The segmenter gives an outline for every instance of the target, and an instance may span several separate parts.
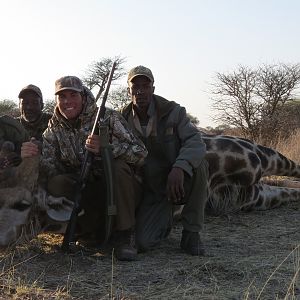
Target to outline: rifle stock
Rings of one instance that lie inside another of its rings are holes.
[[[85,187],[92,163],[93,159],[93,153],[86,151],[85,152],[84,158],[79,177],[76,183],[74,190],[74,206],[64,236],[61,248],[64,252],[68,252],[71,246],[74,246],[76,242],[75,237],[77,220],[79,212],[81,211],[81,206],[82,192]],[[98,109],[96,117],[90,135],[94,135],[97,127],[97,124],[102,122],[105,114],[106,109],[105,106],[113,76],[116,66],[116,62],[114,62],[111,70],[109,74],[107,83],[105,91],[101,105]],[[109,146],[106,142],[102,146],[103,135],[101,132],[101,127],[100,129],[101,150],[101,155],[104,162],[104,175],[110,177],[105,181],[112,180],[112,175],[105,169],[107,169],[105,161],[109,157],[105,154]],[[109,192],[113,193],[109,197],[114,197],[113,191],[109,188],[107,188],[107,193]],[[107,205],[110,206],[110,198]],[[115,215],[115,210],[113,212]]]

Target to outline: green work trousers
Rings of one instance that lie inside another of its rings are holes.
[[[136,231],[137,244],[140,250],[146,250],[153,247],[162,240],[166,238],[170,232],[173,221],[173,204],[168,201],[165,193],[156,192],[152,189],[150,190],[144,189],[143,192],[142,199],[137,210]],[[194,232],[200,232],[203,228],[205,207],[207,199],[207,189],[208,167],[207,163],[204,159],[199,167],[194,170],[192,178],[186,174],[184,183],[185,193],[184,206],[181,215],[182,224],[184,229]]]

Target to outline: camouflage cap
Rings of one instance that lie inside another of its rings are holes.
[[[57,95],[60,91],[67,90],[73,90],[79,92],[83,92],[83,86],[82,82],[78,77],[74,76],[65,76],[56,80],[55,85],[55,95]]]
[[[25,86],[20,92],[18,96],[18,98],[22,98],[23,94],[28,91],[33,91],[35,93],[42,99],[42,93],[39,87],[36,86],[32,84],[28,84],[30,85]]]
[[[151,70],[148,68],[140,65],[140,66],[135,67],[130,70],[129,72],[127,81],[130,82],[136,77],[139,76],[145,76],[150,79],[151,82],[154,82],[154,78]]]

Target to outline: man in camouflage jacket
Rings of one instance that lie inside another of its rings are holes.
[[[47,128],[49,119],[51,118],[51,115],[42,111],[44,106],[43,101],[43,97],[40,88],[32,84],[29,84],[23,88],[20,92],[18,96],[19,100],[20,116],[18,119],[27,131],[30,137],[34,137],[36,139],[40,141],[42,140],[42,135],[45,129]]]
[[[85,149],[93,153],[95,157],[87,184],[83,192],[83,208],[85,212],[80,221],[81,229],[87,233],[96,233],[96,239],[102,230],[104,217],[103,210],[104,201],[102,173],[100,151],[100,140],[99,135],[90,135],[97,111],[95,100],[84,88],[80,79],[74,76],[66,76],[57,80],[55,85],[56,103],[56,108],[47,128],[43,135],[43,146],[41,164],[41,171],[46,174],[48,181],[48,192],[54,196],[63,196],[72,199],[72,192],[75,183],[75,179],[79,174],[84,155]],[[115,227],[120,243],[116,248],[116,257],[121,260],[135,260],[137,253],[135,242],[135,215],[136,201],[135,190],[138,183],[135,179],[134,170],[142,165],[147,152],[142,142],[129,130],[126,122],[122,116],[115,111],[106,109],[104,120],[109,128],[109,137],[114,159],[114,168],[117,175],[116,190],[116,200],[117,212]],[[38,150],[33,143],[25,143],[22,147],[22,156],[26,157],[38,154]]]

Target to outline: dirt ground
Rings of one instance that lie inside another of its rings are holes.
[[[205,231],[203,237],[206,247],[206,255],[202,257],[192,257],[181,252],[179,248],[181,229],[179,224],[175,226],[169,238],[153,251],[139,255],[137,262],[122,262],[112,259],[112,252],[104,249],[79,252],[71,255],[61,253],[56,245],[61,242],[61,236],[45,234],[30,242],[16,248],[2,251],[0,257],[0,299],[194,299],[300,299],[300,203],[295,203],[269,211],[242,213],[221,217],[207,217]]]

